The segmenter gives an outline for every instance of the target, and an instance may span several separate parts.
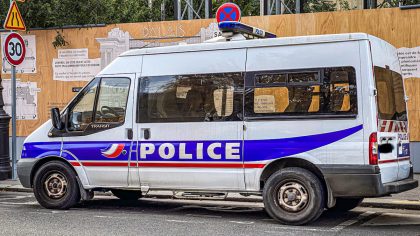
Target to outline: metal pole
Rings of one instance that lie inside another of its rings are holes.
[[[11,74],[12,75],[11,82],[11,91],[12,95],[11,100],[12,112],[11,110],[12,120],[12,178],[13,180],[17,179],[16,162],[17,164],[17,156],[16,145],[17,147],[16,138],[16,70],[15,66],[12,65],[12,69]],[[10,6],[14,0],[10,0]],[[12,32],[14,31],[9,31]]]
[[[16,145],[17,147],[16,138],[16,67],[12,65],[12,81],[11,90],[12,96],[11,100],[12,108],[12,155],[12,179],[17,179],[16,162],[17,164],[17,156]]]
[[[177,2],[177,20],[182,20],[181,11],[182,13],[182,7],[181,0],[176,0]]]
[[[281,2],[280,0],[275,0],[275,9],[276,15],[279,15],[280,14]]]
[[[211,17],[209,17],[210,15],[210,7],[209,0],[204,0],[205,2],[205,18],[207,19]]]
[[[263,16],[264,14],[264,0],[260,0],[260,16]]]
[[[296,13],[301,13],[301,4],[300,0],[296,0],[296,1],[295,5]]]
[[[3,91],[1,75],[0,78],[0,180],[5,180],[10,178],[12,173],[12,169],[10,165],[9,139],[9,122],[11,118],[3,109],[4,105],[3,95],[2,91]]]
[[[193,9],[193,1],[191,0],[186,0],[187,2],[188,12],[187,10],[188,14],[188,19],[191,20],[192,20],[194,16]]]

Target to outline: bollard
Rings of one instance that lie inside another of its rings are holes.
[[[3,109],[4,105],[3,95],[2,91],[3,91],[1,76],[0,78],[0,180],[3,180],[11,178],[11,176],[12,170],[10,165],[9,146],[9,122],[11,118]]]

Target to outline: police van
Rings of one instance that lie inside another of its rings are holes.
[[[32,188],[39,203],[44,207],[52,209],[69,209],[81,200],[92,199],[94,191],[110,190],[118,198],[136,200],[155,190],[168,190],[176,192],[239,193],[262,195],[267,213],[281,223],[299,225],[314,221],[326,210],[349,210],[357,206],[365,197],[377,197],[405,191],[417,187],[418,183],[413,178],[410,156],[406,101],[400,67],[395,47],[380,39],[363,33],[342,34],[250,40],[241,40],[237,37],[228,37],[218,42],[131,50],[122,54],[95,77],[80,92],[61,112],[56,108],[52,109],[52,118],[26,138],[18,168],[19,179],[24,187]]]

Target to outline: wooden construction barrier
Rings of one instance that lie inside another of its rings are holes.
[[[55,49],[52,44],[57,34],[56,30],[35,30],[27,32],[27,35],[35,35],[36,41],[36,64],[37,72],[33,74],[18,74],[17,77],[23,82],[27,81],[36,82],[40,91],[37,95],[38,101],[37,113],[39,118],[32,120],[24,120],[18,121],[18,136],[27,136],[49,118],[49,111],[51,107],[63,108],[75,95],[72,88],[85,86],[86,81],[63,81],[53,80],[53,59],[58,57],[58,49],[73,49],[88,48],[88,59],[101,58],[103,64],[109,63],[108,52],[102,42],[106,42],[110,35],[128,33],[131,39],[123,45],[127,46],[128,42],[130,48],[149,46],[155,44],[168,45],[172,42],[179,42],[194,43],[211,36],[216,32],[210,28],[215,26],[214,19],[204,20],[136,23],[108,25],[103,27],[81,28],[58,30],[69,44],[66,46]],[[243,17],[242,22],[262,28],[274,33],[279,37],[358,32],[364,32],[386,40],[398,48],[403,47],[410,48],[420,46],[420,9],[402,10],[395,8],[392,9],[360,10],[307,14]],[[410,78],[405,80],[406,91],[409,98],[409,111],[411,140],[420,141],[420,78]],[[11,74],[2,74],[3,79],[9,79]],[[128,37],[123,35],[117,36],[121,38]]]

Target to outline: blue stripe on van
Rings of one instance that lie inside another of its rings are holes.
[[[271,160],[284,157],[291,156],[313,150],[338,141],[358,132],[363,129],[363,124],[355,127],[328,133],[297,137],[265,140],[244,140],[244,162],[250,162]],[[241,140],[222,141],[215,140],[211,141],[169,141],[143,142],[144,143],[151,143],[155,145],[155,153],[147,155],[146,159],[141,159],[142,162],[152,161],[207,162],[243,162],[240,160],[226,160],[224,148],[227,143],[241,143]],[[125,141],[87,141],[85,142],[69,142],[64,144],[64,149],[70,152],[82,161],[128,161],[131,142]],[[60,154],[61,142],[38,142],[36,143],[25,143],[21,158],[42,158],[48,156]],[[175,146],[175,154],[173,158],[169,159],[164,159],[159,156],[157,147],[163,143],[169,143]],[[110,159],[104,156],[103,152],[109,149],[112,144],[124,144],[124,151],[118,157]],[[209,156],[206,151],[209,145],[215,143],[220,143],[221,147],[215,149],[215,153],[220,155],[221,159],[214,159]],[[179,159],[179,152],[178,148],[181,143],[185,143],[186,149],[186,153],[193,154],[192,159]],[[196,149],[197,143],[203,143],[203,156],[197,160]],[[62,156],[69,160],[74,160],[70,155]],[[239,149],[239,155],[242,155],[242,145]],[[139,147],[134,147],[134,149],[139,149]]]

